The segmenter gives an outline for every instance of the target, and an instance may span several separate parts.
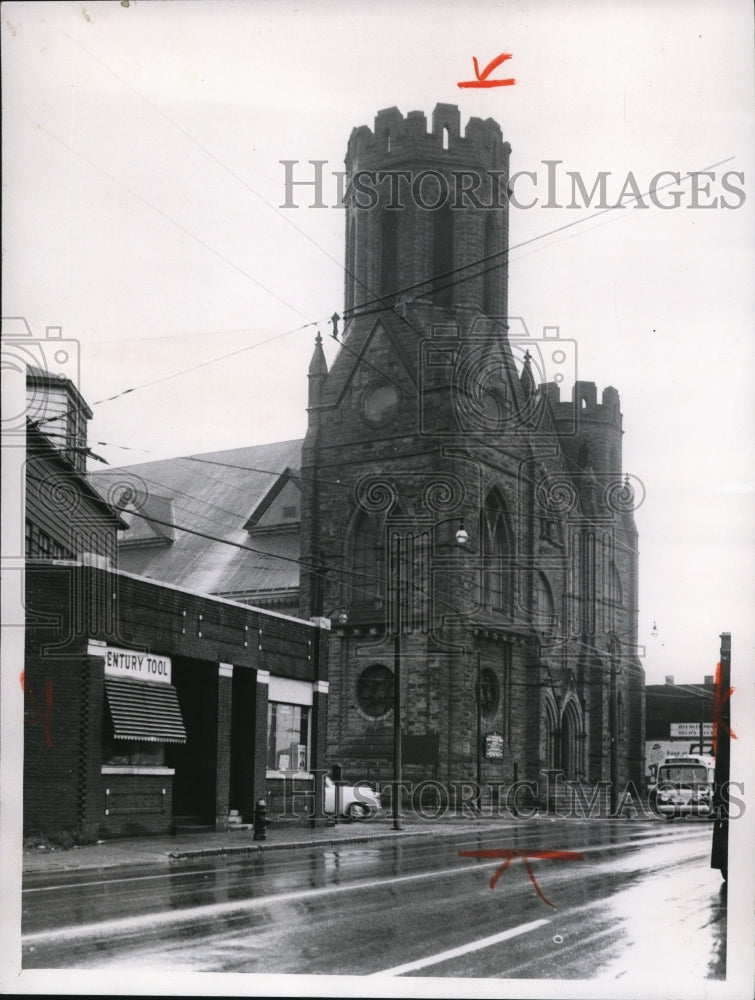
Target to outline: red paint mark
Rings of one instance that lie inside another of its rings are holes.
[[[51,726],[54,695],[54,683],[52,679],[48,679],[45,684],[44,695],[44,710],[40,705],[32,689],[25,687],[24,673],[21,673],[21,680],[30,708],[30,713],[26,721],[32,725],[42,725],[44,729],[44,741],[46,749],[52,748],[53,744]]]
[[[734,692],[734,687],[729,687],[728,691],[724,691],[722,687],[722,670],[721,663],[717,663],[716,670],[714,688],[712,718],[712,749],[715,757],[717,746],[717,740],[720,725],[723,732],[736,739],[736,735],[722,718],[724,706]]]
[[[20,682],[22,691],[24,690],[25,672],[22,670],[20,673]]]
[[[512,58],[512,54],[507,53],[503,53],[493,59],[480,73],[477,58],[473,57],[474,68],[476,80],[458,82],[457,86],[460,88],[486,88],[515,85],[516,81],[514,78],[500,79],[488,79],[491,73],[505,61]]]
[[[538,895],[548,906],[555,906],[544,895],[538,884],[533,871],[529,864],[529,859],[572,860],[583,860],[585,855],[581,852],[571,851],[531,851],[527,849],[494,849],[471,851],[458,851],[459,856],[489,859],[505,859],[503,864],[496,870],[490,880],[490,888],[494,889],[499,879],[516,857],[521,858],[528,875]]]

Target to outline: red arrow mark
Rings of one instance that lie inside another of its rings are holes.
[[[513,78],[494,80],[487,79],[492,72],[505,61],[512,58],[512,54],[506,53],[502,53],[487,64],[484,69],[480,72],[477,59],[473,55],[473,60],[476,80],[458,82],[458,88],[485,88],[514,85],[517,81]]]
[[[583,860],[585,855],[581,852],[569,851],[532,851],[525,849],[489,849],[474,851],[459,851],[458,856],[488,859],[505,859],[503,863],[494,873],[490,880],[490,888],[494,889],[499,879],[516,857],[521,858],[528,875],[538,895],[548,906],[555,906],[544,895],[538,884],[533,871],[529,864],[529,859],[572,860]]]
[[[720,727],[723,732],[729,734],[731,738],[736,739],[736,735],[722,718],[723,711],[725,703],[730,699],[734,691],[734,687],[729,687],[728,691],[723,690],[722,683],[722,671],[721,664],[717,663],[714,687],[713,707],[712,714],[712,741],[714,756],[716,752],[718,736]]]

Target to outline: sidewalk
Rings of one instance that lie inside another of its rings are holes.
[[[383,813],[374,819],[361,822],[345,821],[315,829],[309,826],[306,819],[274,821],[268,826],[265,841],[254,841],[252,829],[172,835],[151,836],[103,841],[94,845],[74,847],[69,849],[28,847],[23,850],[22,866],[24,874],[44,872],[106,868],[127,865],[167,864],[179,860],[221,855],[242,855],[265,851],[364,843],[410,837],[432,837],[493,827],[503,829],[516,825],[517,820],[512,817],[445,816],[441,818],[424,820],[406,817],[401,831],[393,831],[391,817]]]

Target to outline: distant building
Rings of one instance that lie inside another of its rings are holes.
[[[645,779],[652,782],[655,778],[659,762],[667,756],[677,756],[692,753],[712,754],[713,729],[712,716],[714,688],[714,676],[706,676],[702,684],[675,684],[673,676],[668,677],[664,685],[646,685],[646,716]]]

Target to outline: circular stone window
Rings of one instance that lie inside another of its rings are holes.
[[[378,426],[388,424],[398,413],[399,395],[397,388],[391,384],[383,383],[376,383],[367,389],[363,398],[363,413],[366,420],[371,424]]]
[[[485,668],[481,671],[480,678],[480,706],[482,714],[487,715],[492,715],[497,709],[499,704],[500,692],[498,679],[495,673],[489,668]]]
[[[357,681],[357,699],[359,707],[365,715],[371,718],[380,718],[389,713],[393,705],[394,674],[387,667],[376,664],[368,667],[362,672]]]

